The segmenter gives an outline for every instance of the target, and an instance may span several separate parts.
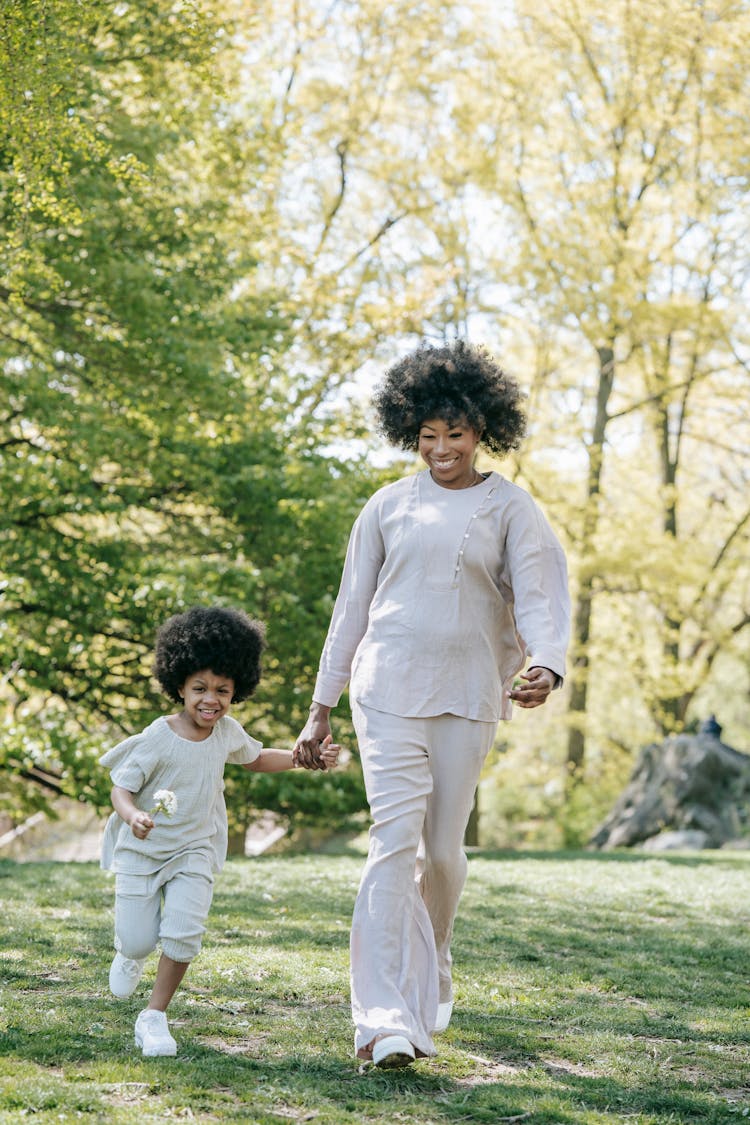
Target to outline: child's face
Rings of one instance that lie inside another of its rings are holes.
[[[199,731],[208,733],[220,718],[229,711],[234,692],[234,681],[230,678],[216,675],[209,669],[204,669],[188,677],[183,685],[180,693],[184,703],[184,714],[188,721]]]

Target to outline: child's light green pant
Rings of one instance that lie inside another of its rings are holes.
[[[172,861],[153,874],[117,874],[115,906],[115,948],[126,957],[139,960],[144,958],[160,944],[163,953],[176,962],[189,962],[199,953],[213,892],[213,877],[208,864],[196,863],[197,857],[189,857],[187,865],[183,856],[180,863]]]

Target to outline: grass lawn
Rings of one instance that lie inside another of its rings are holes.
[[[0,1122],[141,1122],[183,1120],[336,1125],[371,1123],[564,1125],[737,1122],[750,1115],[750,853],[653,856],[630,854],[477,854],[470,859],[469,878],[454,938],[456,1010],[449,1030],[438,1039],[439,1056],[397,1073],[360,1068],[353,1058],[348,999],[348,923],[363,855],[354,853],[231,860],[219,880],[204,947],[169,1012],[179,1051],[177,1058],[144,1060],[133,1044],[132,1024],[153,979],[155,956],[134,998],[115,1002],[106,988],[111,949],[113,884],[94,864],[0,864]]]

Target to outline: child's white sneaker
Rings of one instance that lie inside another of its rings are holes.
[[[145,963],[145,959],[139,960],[125,958],[122,954],[117,952],[112,962],[109,974],[109,984],[111,992],[118,998],[127,998],[134,992],[141,978]]]
[[[142,1048],[143,1057],[175,1056],[177,1051],[177,1045],[169,1030],[168,1024],[165,1012],[157,1010],[147,1009],[140,1012],[135,1023],[135,1044]]]

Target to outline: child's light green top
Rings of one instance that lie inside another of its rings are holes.
[[[103,840],[101,866],[119,873],[144,874],[152,873],[177,857],[197,856],[207,858],[213,871],[220,870],[227,855],[227,822],[223,776],[226,763],[245,764],[256,760],[263,745],[251,737],[235,719],[226,715],[218,721],[208,738],[201,741],[188,740],[175,733],[163,715],[149,725],[144,731],[123,741],[102,756],[99,762],[110,770],[113,784],[131,792],[138,807],[146,811],[154,807],[154,792],[163,788],[173,791],[177,798],[177,809],[172,817],[159,813],[154,815],[155,826],[144,841],[136,838],[128,825],[114,812],[108,820]]]

